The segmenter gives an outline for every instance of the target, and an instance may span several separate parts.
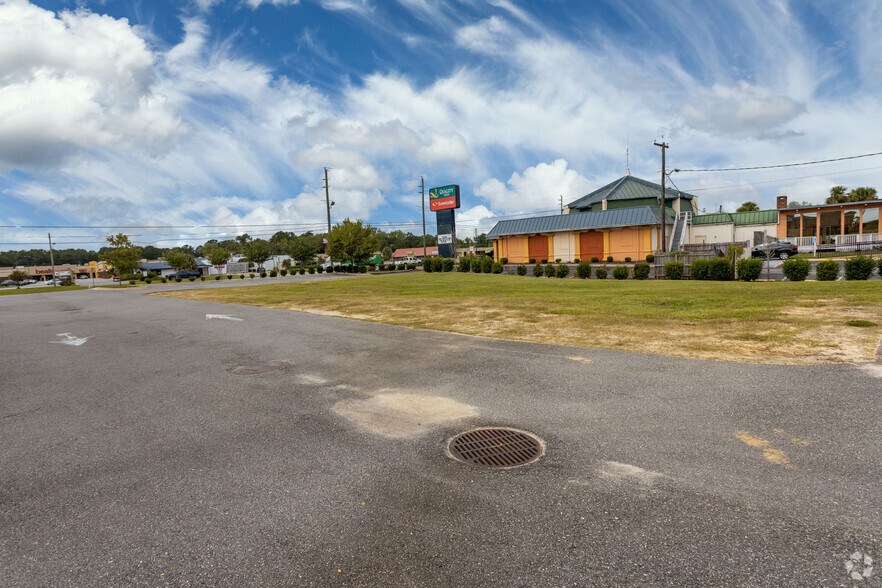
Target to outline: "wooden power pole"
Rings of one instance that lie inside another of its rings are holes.
[[[660,205],[660,236],[659,251],[666,252],[666,228],[665,224],[666,218],[665,212],[666,200],[666,188],[665,190],[666,177],[665,161],[666,149],[670,146],[662,141],[661,143],[654,141],[654,145],[661,148],[661,182]]]

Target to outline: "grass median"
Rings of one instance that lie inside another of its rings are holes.
[[[766,283],[556,279],[500,275],[416,272],[405,276],[370,276],[360,279],[331,280],[250,287],[177,291],[153,295],[309,312],[396,325],[523,341],[615,349],[682,357],[782,364],[808,364],[873,360],[882,332],[882,282],[774,282]]]
[[[81,286],[75,285],[69,286],[48,286],[33,288],[26,288],[16,289],[12,288],[8,289],[0,290],[0,296],[11,295],[19,295],[60,292],[76,290],[83,290],[88,289]]]

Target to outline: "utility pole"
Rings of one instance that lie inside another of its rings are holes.
[[[666,149],[670,146],[663,141],[660,143],[655,141],[653,145],[661,147],[661,182],[660,205],[660,236],[659,251],[664,252],[667,250],[666,244],[665,210],[666,190],[665,191],[666,176],[665,161]]]
[[[328,174],[329,168],[324,167],[324,184],[326,196],[327,218],[327,237],[330,238],[331,224],[330,209],[331,205],[329,197],[329,187]],[[327,260],[331,262],[332,268],[333,270],[333,263],[330,255],[328,255]],[[330,241],[327,238],[326,241]]]
[[[328,234],[330,234],[331,227],[330,210],[329,187],[328,178],[328,174],[329,168],[324,167],[324,184],[326,196],[327,218]]]
[[[560,212],[562,216],[564,213],[563,201],[562,194],[560,196],[559,194]]]
[[[427,253],[426,221],[425,220],[425,190],[424,177],[420,175],[421,183],[422,209],[423,240],[423,247],[424,249],[422,257],[425,260]]]
[[[51,233],[48,233],[49,244],[50,254],[50,260],[52,268],[53,287],[57,287],[57,280],[55,271],[54,258],[53,250],[52,246]]]

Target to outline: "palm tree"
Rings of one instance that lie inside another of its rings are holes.
[[[756,203],[751,201],[747,201],[742,204],[735,212],[747,212],[758,211],[759,207]]]
[[[869,187],[860,187],[851,190],[848,195],[847,202],[858,202],[872,200],[877,200],[877,192],[875,188]]]
[[[846,194],[846,187],[844,186],[838,185],[831,188],[830,192],[830,196],[826,199],[825,204],[836,204],[848,202],[848,198]]]

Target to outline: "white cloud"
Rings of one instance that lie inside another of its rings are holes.
[[[182,124],[161,93],[157,93],[153,75],[154,57],[144,41],[126,21],[83,11],[54,13],[24,2],[0,3],[0,105],[0,166],[39,167],[57,164],[76,154],[99,148],[116,147],[154,153],[167,152],[182,131]]]
[[[590,192],[591,184],[587,179],[568,167],[567,161],[559,158],[550,164],[542,163],[528,168],[522,173],[513,173],[505,185],[494,177],[482,183],[474,192],[490,203],[493,209],[511,213],[535,210],[549,210],[557,208],[561,195],[565,204]]]
[[[745,138],[773,138],[780,133],[777,129],[790,122],[806,110],[804,105],[785,96],[773,95],[769,88],[759,87],[742,81],[739,85],[733,87],[716,84],[709,90],[703,91],[690,102],[683,105],[682,112],[685,123],[699,131]]]

